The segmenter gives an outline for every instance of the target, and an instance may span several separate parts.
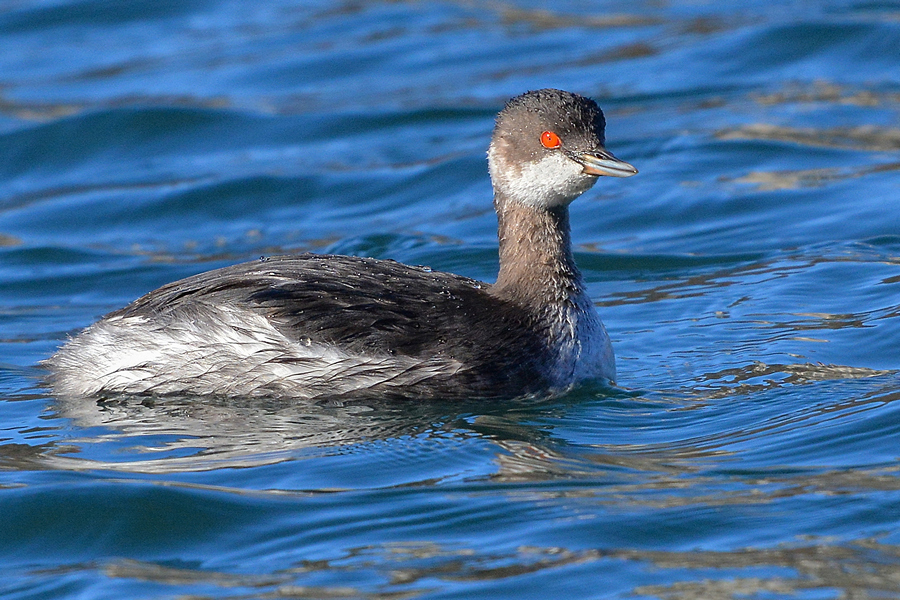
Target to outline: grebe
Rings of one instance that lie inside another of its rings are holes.
[[[307,254],[267,258],[210,271],[166,285],[109,314],[73,338],[45,362],[54,392],[65,397],[119,394],[167,394],[253,396],[311,399],[365,396],[423,399],[499,398],[558,393],[585,379],[616,380],[615,359],[608,335],[587,294],[571,248],[568,205],[603,176],[629,177],[638,171],[604,149],[605,118],[595,101],[568,92],[545,88],[510,99],[497,117],[487,156],[499,226],[500,271],[495,285],[382,259]]]

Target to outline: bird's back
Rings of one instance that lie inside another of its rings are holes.
[[[265,259],[207,272],[163,286],[104,318],[74,339],[50,360],[55,390],[77,396],[101,392],[142,393],[185,393],[306,397],[358,395],[400,396],[412,398],[505,397],[536,392],[546,387],[545,345],[532,313],[491,294],[489,285],[463,277],[385,260],[309,254]]]

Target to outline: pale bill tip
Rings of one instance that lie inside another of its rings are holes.
[[[579,158],[579,162],[583,165],[583,173],[600,176],[627,177],[635,175],[639,171],[632,165],[619,159],[607,152],[599,152],[595,154],[582,154]]]

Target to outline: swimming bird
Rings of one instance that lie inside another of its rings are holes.
[[[494,284],[388,260],[346,256],[306,254],[265,258],[199,274],[160,287],[89,326],[45,361],[50,385],[59,396],[156,395],[176,394],[325,399],[368,397],[419,399],[491,399],[559,393],[586,379],[616,380],[615,360],[609,337],[589,297],[572,252],[568,205],[603,176],[630,177],[638,171],[605,150],[605,118],[594,100],[561,90],[541,89],[512,98],[498,114],[488,150],[488,162],[499,226],[499,274]]]

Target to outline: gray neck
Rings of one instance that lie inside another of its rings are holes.
[[[537,208],[506,199],[499,191],[495,195],[494,202],[498,217],[500,269],[493,293],[503,298],[538,309],[569,302],[576,296],[584,294],[583,280],[572,255],[568,207],[564,205],[547,208]]]

